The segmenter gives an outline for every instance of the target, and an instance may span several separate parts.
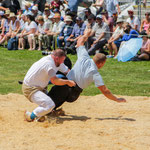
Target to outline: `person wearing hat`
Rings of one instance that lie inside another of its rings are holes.
[[[143,31],[140,33],[143,40],[141,50],[140,49],[141,52],[139,56],[137,57],[141,60],[150,60],[150,40],[146,32],[147,31]]]
[[[84,20],[87,21],[88,20],[88,16],[90,16],[92,14],[90,8],[85,8],[84,11],[85,16],[84,14]]]
[[[107,57],[109,58],[116,57],[118,52],[119,47],[121,42],[121,39],[124,33],[123,25],[124,21],[122,18],[118,18],[116,24],[117,22],[117,27],[114,32],[110,39],[108,41],[108,45],[107,46],[109,50],[109,55]],[[114,51],[114,56],[113,54]]]
[[[38,16],[38,27],[36,32],[35,35],[36,36],[38,37],[38,42],[39,48],[38,49],[39,51],[43,49],[41,48],[46,48],[47,49],[49,45],[48,46],[47,40],[48,42],[48,36],[46,35],[46,31],[50,30],[49,29],[49,25],[51,25],[47,22],[44,22],[44,20],[43,16]]]
[[[31,9],[31,11],[34,17],[35,17],[35,21],[37,21],[38,16],[41,16],[42,14],[42,12],[38,10],[38,7],[37,6],[33,6]]]
[[[0,40],[0,44],[5,43],[3,42],[8,41],[9,38],[14,38],[12,37],[18,36],[16,35],[20,32],[21,26],[20,25],[20,21],[19,21],[14,13],[10,13],[9,18],[10,16],[10,26],[9,24],[10,28],[9,26],[9,32],[7,33],[6,34],[3,38],[3,39]]]
[[[81,17],[76,17],[76,23],[73,28],[73,30],[71,34],[67,40],[65,47],[65,51],[66,49],[67,53],[70,53],[75,54],[76,52],[76,48],[75,48],[77,41],[80,37],[81,36],[83,35],[85,30],[86,26]]]
[[[142,20],[140,28],[140,32],[144,31],[143,30],[147,31],[150,26],[150,13],[148,12],[145,13],[145,18]]]
[[[73,29],[74,24],[72,19],[71,16],[65,16],[64,23],[65,21],[65,24],[62,29],[58,37],[57,38],[57,45],[59,48],[63,47],[63,44],[62,44],[64,41],[64,47],[65,45],[67,41],[67,40],[71,34]]]
[[[51,39],[53,39],[53,47],[55,50],[57,46],[57,37],[60,33],[62,29],[65,24],[62,20],[61,22],[61,17],[60,13],[55,13],[53,17],[54,23],[52,30],[49,30],[47,33],[47,35],[51,36]],[[51,42],[52,44],[52,41],[50,41]]]
[[[93,28],[91,34],[92,37],[93,35],[93,38],[89,39],[88,40],[89,43],[91,40],[91,48],[88,49],[89,56],[90,55],[94,55],[96,50],[98,50],[102,49],[105,44],[106,44],[110,37],[110,33],[109,26],[104,22],[103,21],[102,15],[97,15],[96,18],[96,23]]]
[[[128,17],[126,21],[128,24],[129,22],[129,24],[134,30],[139,31],[140,29],[140,22],[138,18],[139,17],[134,16],[134,11],[132,10],[128,10],[129,19]]]
[[[28,2],[25,3],[25,8],[23,12],[24,15],[26,15],[30,12],[32,12],[28,9],[31,7],[31,4]]]

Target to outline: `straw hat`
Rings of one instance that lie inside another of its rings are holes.
[[[28,2],[26,2],[25,6],[30,7],[31,7],[31,4]]]
[[[65,21],[73,21],[71,17],[72,16],[65,16],[64,22]]]
[[[5,11],[5,15],[9,15],[10,14],[10,10],[8,9]]]
[[[11,12],[9,16],[10,17],[16,17],[16,15],[15,14]]]
[[[123,22],[125,21],[121,18],[118,18],[116,22],[117,23]]]

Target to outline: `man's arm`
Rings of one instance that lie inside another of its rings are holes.
[[[98,87],[101,92],[109,99],[117,102],[125,102],[127,101],[123,98],[118,98],[112,94],[108,88],[104,85],[99,87]]]
[[[74,81],[70,80],[66,80],[58,78],[55,76],[51,78],[50,77],[50,82],[51,80],[52,84],[56,85],[60,85],[60,86],[64,85],[68,85],[68,86],[72,87],[76,85]]]

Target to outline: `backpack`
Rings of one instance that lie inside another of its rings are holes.
[[[7,49],[10,50],[18,50],[18,37],[14,37],[8,40]]]

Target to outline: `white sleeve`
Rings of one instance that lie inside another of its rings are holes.
[[[68,71],[68,67],[63,63],[62,63],[59,68],[59,71],[63,73],[66,73]]]
[[[37,30],[37,25],[33,20],[30,25],[30,29],[36,28]]]
[[[136,17],[134,21],[134,25],[139,25],[139,21],[137,17]]]
[[[58,32],[62,32],[61,31],[64,25],[64,22],[62,22],[59,24],[58,31]]]

